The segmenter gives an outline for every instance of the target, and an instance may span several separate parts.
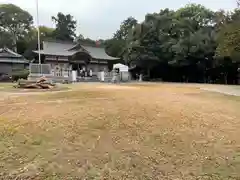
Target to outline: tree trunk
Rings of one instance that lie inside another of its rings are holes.
[[[150,79],[150,68],[148,68],[148,76]]]
[[[17,53],[17,38],[14,37],[14,41],[13,39],[14,43],[13,51]]]
[[[203,77],[203,81],[205,84],[208,83],[209,76],[206,75],[208,74],[204,71]]]
[[[224,78],[225,84],[228,84],[228,73],[226,73],[225,75],[224,73]]]

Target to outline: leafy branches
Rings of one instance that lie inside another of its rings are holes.
[[[70,14],[64,15],[63,13],[59,12],[55,18],[53,15],[52,19],[55,23],[56,24],[56,28],[53,33],[53,35],[56,39],[66,41],[73,41],[76,36],[75,32],[76,28],[76,23],[77,23]]]

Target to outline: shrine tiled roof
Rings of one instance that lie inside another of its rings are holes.
[[[21,55],[7,48],[0,48],[0,62],[3,63],[21,63],[26,64],[30,62],[27,60]]]
[[[41,54],[51,55],[58,56],[71,56],[80,51],[83,51],[72,47],[77,47],[76,44],[72,43],[56,42],[50,42],[46,41],[44,42],[43,43],[43,50],[40,51]],[[116,60],[120,58],[118,58],[112,57],[106,54],[105,49],[101,47],[96,47],[80,45],[85,51],[85,52],[89,53],[90,56],[95,59],[110,60]],[[36,53],[38,53],[38,51],[33,51]]]

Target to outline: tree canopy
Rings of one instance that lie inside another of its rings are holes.
[[[221,63],[218,59],[227,57],[231,59],[231,63],[227,65],[227,71],[231,71],[231,78],[234,83],[237,78],[237,72],[234,63],[239,61],[239,22],[240,18],[238,9],[231,13],[220,10],[215,12],[201,5],[195,4],[189,4],[184,7],[177,10],[164,9],[157,13],[147,14],[144,21],[138,24],[127,26],[123,26],[125,22],[132,22],[127,20],[122,23],[119,30],[114,34],[112,39],[107,41],[110,43],[107,49],[111,55],[120,56],[132,67],[139,67],[142,71],[150,76],[149,70],[152,77],[157,76],[161,78],[166,78],[166,80],[203,82],[212,81],[216,82],[227,81],[226,73],[224,68],[226,64]],[[162,69],[167,69],[170,71],[174,71],[175,77],[170,77],[169,74],[162,74]],[[124,31],[129,33],[123,36],[119,33],[122,27],[127,27]],[[120,44],[118,39],[124,40]]]
[[[218,46],[216,50],[216,56],[219,57],[230,57],[234,62],[236,61],[240,62],[240,10],[238,9],[237,9],[232,13],[231,18],[231,20],[227,22],[229,23],[224,24],[218,34],[218,40],[217,38],[218,44]]]
[[[75,32],[76,30],[76,23],[77,23],[74,19],[70,14],[64,15],[63,13],[59,12],[55,18],[53,15],[52,19],[55,24],[56,24],[56,28],[53,32],[53,36],[58,40],[67,41],[73,41],[76,36]]]
[[[0,43],[5,46],[5,44],[11,47],[16,47],[16,43],[18,39],[24,38],[24,37],[31,29],[33,22],[33,17],[26,11],[15,5],[11,4],[0,4],[0,37],[4,41]]]
[[[125,45],[127,42],[128,35],[130,30],[135,26],[137,25],[137,21],[136,19],[132,17],[128,17],[127,19],[122,22],[118,30],[114,34],[112,39],[106,40],[105,44],[106,46],[106,52],[110,55],[116,57],[120,57],[121,54],[124,49]]]
[[[129,32],[129,29],[133,28],[137,23],[137,20],[136,19],[132,17],[129,17],[121,23],[119,30],[117,30],[113,37],[119,40],[123,40],[122,39],[126,40],[127,37]]]

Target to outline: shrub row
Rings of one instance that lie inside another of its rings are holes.
[[[22,71],[17,71],[12,73],[12,81],[18,81],[20,79],[27,79],[28,75],[29,75],[29,71],[27,70],[20,70]]]

